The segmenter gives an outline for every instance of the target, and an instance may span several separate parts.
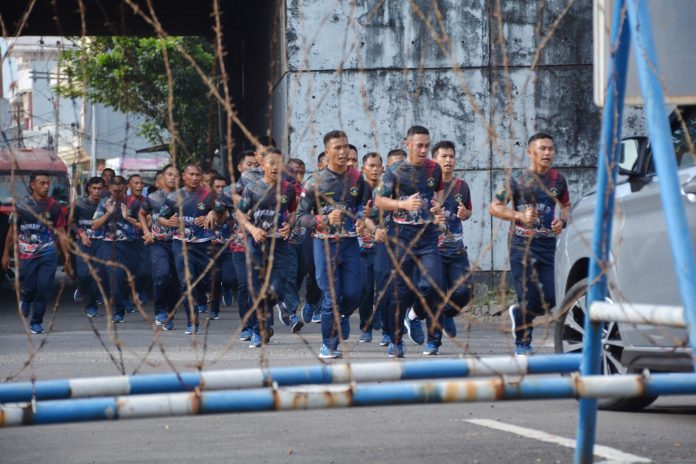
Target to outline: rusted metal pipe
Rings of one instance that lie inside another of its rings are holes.
[[[629,397],[692,394],[696,393],[696,374],[683,374],[670,374],[582,377],[575,375],[564,377],[533,377],[510,379],[503,377],[489,379],[377,383],[333,385],[315,385],[288,387],[270,387],[259,389],[124,396],[120,397],[59,400],[0,405],[0,426],[4,427],[90,421],[206,414],[358,407],[367,406],[534,399]]]
[[[434,360],[410,362],[391,362],[340,364],[284,368],[263,368],[143,375],[54,380],[0,384],[0,403],[42,400],[182,392],[189,392],[197,389],[206,391],[265,387],[274,384],[281,386],[379,381],[409,380],[554,373],[570,373],[579,370],[581,355],[548,355],[529,357],[508,357],[472,358]]]

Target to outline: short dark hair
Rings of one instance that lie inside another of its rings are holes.
[[[369,158],[371,158],[375,157],[379,158],[381,164],[382,160],[381,155],[377,152],[368,152],[368,153],[364,155],[362,159],[362,163],[365,164]]]
[[[128,177],[128,184],[134,178],[141,178],[142,180],[142,176],[141,175],[136,173],[137,174],[133,174]]]
[[[255,157],[255,150],[254,150],[248,149],[250,150],[245,150],[238,154],[235,161],[235,165],[239,165],[246,157]]]
[[[275,147],[276,145],[275,139],[270,135],[265,134],[258,137],[257,138],[259,142],[260,145],[265,146],[271,146]]]
[[[114,169],[110,168],[106,167],[108,168],[104,168],[101,172],[102,177],[103,176],[105,172],[109,171],[110,173],[111,171],[112,176],[116,174]]]
[[[50,174],[46,171],[42,170],[38,170],[36,171],[32,171],[30,174],[30,183],[33,183],[38,176],[45,176],[50,178]]]
[[[396,148],[389,151],[387,155],[387,159],[391,158],[395,156],[400,156],[407,157],[407,155],[406,151],[400,148]]]
[[[340,138],[347,138],[347,136],[345,132],[341,130],[332,130],[324,135],[323,139],[323,143],[325,147],[326,146],[330,140]]]
[[[212,180],[215,181],[223,181],[227,184],[229,184],[227,178],[220,174],[218,174],[214,176]]]
[[[349,148],[350,150],[354,150],[357,154],[358,150],[357,147],[355,145],[351,144],[349,144]]]
[[[428,129],[423,126],[415,125],[409,128],[407,132],[407,138],[416,135],[420,134],[425,135],[430,135]]]
[[[119,186],[122,185],[127,185],[127,181],[126,180],[123,176],[119,175],[113,177],[110,181],[109,185]]]
[[[206,175],[211,175],[214,177],[221,174],[217,171],[218,170],[211,168],[209,168],[204,171],[205,176]]]
[[[326,155],[327,154],[323,151],[318,155],[317,160],[318,163],[321,162],[322,158],[324,158]]]
[[[182,172],[191,167],[203,172],[201,165],[197,163],[193,162],[189,162],[184,165],[183,170]]]
[[[530,137],[528,140],[528,146],[532,144],[534,141],[544,139],[549,139],[553,141],[553,137],[549,134],[544,132],[538,132]]]
[[[101,177],[95,176],[90,178],[89,178],[87,182],[86,181],[86,186],[87,190],[90,186],[97,184],[102,184],[103,187],[105,183],[103,178]]]
[[[290,158],[287,163],[288,164],[293,163],[304,167],[305,165],[304,161],[298,158]]]
[[[448,140],[444,140],[436,143],[433,147],[431,151],[432,158],[433,156],[434,158],[438,150],[443,149],[449,149],[453,150],[456,155],[456,148],[454,143]]]
[[[271,147],[266,147],[261,154],[262,158],[269,154],[277,154],[281,156],[283,156],[282,152],[280,149],[273,146],[269,146]]]

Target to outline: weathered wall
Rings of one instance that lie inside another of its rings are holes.
[[[436,10],[432,0],[341,0],[285,0],[285,68],[272,91],[274,135],[291,156],[304,159],[313,170],[324,132],[339,128],[345,130],[362,154],[374,150],[384,153],[402,145],[406,129],[416,123],[430,128],[433,142],[448,138],[457,144],[459,173],[472,188],[474,215],[466,224],[466,239],[471,259],[483,270],[507,269],[506,233],[508,225],[491,219],[486,210],[492,194],[503,181],[507,169],[527,165],[524,150],[528,136],[543,129],[556,137],[557,165],[569,180],[572,198],[578,198],[593,185],[600,117],[592,101],[592,1],[576,0],[559,23],[558,19],[568,0],[499,2],[504,5],[500,16],[495,12],[495,0],[438,0]]]

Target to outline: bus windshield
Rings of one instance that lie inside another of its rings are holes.
[[[15,174],[14,179],[14,192],[11,183],[12,176],[8,173],[0,174],[0,204],[5,205],[10,205],[13,198],[19,199],[29,195],[29,174]],[[63,173],[50,173],[50,186],[49,195],[64,205],[69,204],[69,182],[67,176]]]

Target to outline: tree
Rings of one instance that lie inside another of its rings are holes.
[[[189,161],[208,162],[218,144],[218,124],[216,102],[209,92],[209,88],[180,50],[184,50],[193,59],[206,75],[212,77],[215,71],[215,58],[212,46],[204,39],[196,37],[143,38],[129,37],[94,37],[85,40],[83,48],[64,51],[62,55],[63,72],[66,77],[57,89],[58,94],[72,98],[86,96],[90,101],[99,103],[125,113],[137,113],[143,115],[145,120],[139,129],[140,134],[154,144],[171,144],[176,143],[177,162],[180,166]],[[165,55],[172,77],[173,103],[171,108],[177,135],[176,140],[169,140],[169,88]]]

